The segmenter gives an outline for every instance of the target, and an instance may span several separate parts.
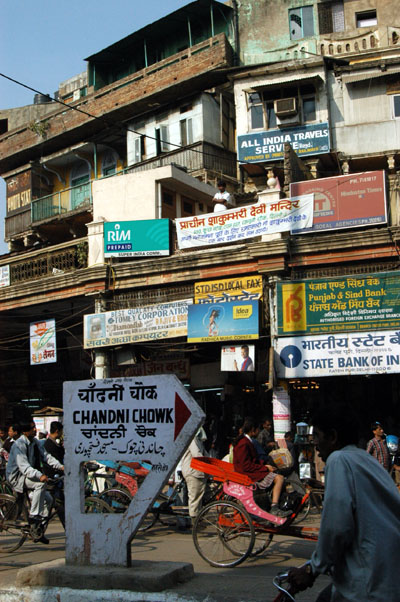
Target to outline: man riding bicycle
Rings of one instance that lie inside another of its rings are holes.
[[[321,458],[326,461],[324,503],[318,542],[309,564],[289,571],[289,581],[294,588],[300,591],[312,586],[318,574],[331,574],[333,583],[320,594],[318,602],[400,602],[398,578],[398,556],[400,548],[400,496],[394,483],[385,469],[367,452],[356,447],[358,418],[348,405],[341,404],[320,409],[313,419],[314,439]]]
[[[35,423],[31,420],[21,424],[21,430],[22,434],[12,446],[6,471],[7,478],[15,491],[23,494],[24,488],[28,490],[31,505],[28,519],[33,533],[38,536],[33,541],[39,541],[47,545],[50,541],[42,534],[41,523],[48,516],[50,507],[52,503],[52,497],[46,489],[48,478],[41,470],[42,461],[60,471],[64,470],[63,465],[46,451],[37,444]]]

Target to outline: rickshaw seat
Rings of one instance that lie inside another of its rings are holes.
[[[209,457],[197,457],[192,459],[190,464],[193,469],[197,470],[213,477],[215,481],[225,482],[228,481],[244,485],[251,485],[254,481],[248,476],[235,471],[232,463]]]

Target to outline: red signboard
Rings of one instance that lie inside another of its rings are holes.
[[[381,224],[387,222],[385,182],[385,171],[374,171],[292,183],[290,187],[290,197],[314,193],[314,219],[312,228],[299,230],[295,233],[315,232],[322,230],[339,229]]]

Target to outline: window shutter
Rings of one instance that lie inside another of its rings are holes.
[[[193,142],[193,133],[192,122],[192,118],[188,118],[190,119],[187,119],[187,138],[188,144],[192,144]]]
[[[134,141],[134,163],[140,162],[141,160],[141,141],[140,137],[136,137]]]
[[[168,127],[167,125],[161,125],[160,127],[161,141],[161,151],[164,152],[168,152],[170,149],[170,145],[168,144],[169,140]]]

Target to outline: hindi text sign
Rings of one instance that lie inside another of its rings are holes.
[[[203,412],[175,375],[159,376],[81,381],[64,383],[64,401],[65,463],[66,468],[65,489],[66,506],[69,510],[66,519],[67,534],[66,555],[68,564],[130,565],[130,542],[144,516],[183,454],[204,418]],[[153,466],[124,514],[84,514],[84,500],[83,481],[80,469],[82,463],[89,460],[138,461],[145,461]]]

